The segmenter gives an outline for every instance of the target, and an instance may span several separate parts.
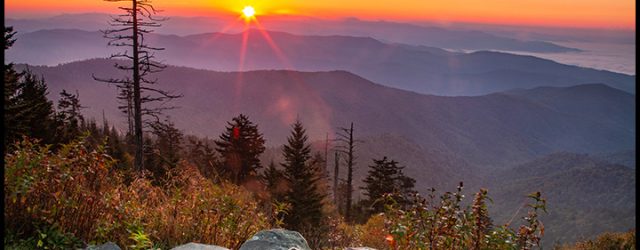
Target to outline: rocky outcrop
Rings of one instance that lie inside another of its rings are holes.
[[[89,246],[84,250],[121,250],[121,249],[116,243],[112,242],[108,242],[103,244],[95,246]]]
[[[263,250],[267,249],[272,250],[311,250],[303,236],[298,232],[281,229],[272,229],[270,230],[264,230],[257,233],[243,244],[242,245],[239,250]]]
[[[269,230],[264,230],[257,233],[242,244],[239,250],[311,250],[306,240],[299,232],[282,229],[271,229]],[[186,244],[180,245],[173,248],[170,250],[230,250],[227,248],[214,245],[209,245],[191,242]],[[118,245],[112,242],[108,242],[101,245],[87,247],[83,250],[122,250]],[[361,247],[348,247],[343,250],[377,250],[373,248]]]
[[[197,243],[193,243],[184,244],[173,248],[170,250],[228,250],[230,249],[214,245],[209,245]]]

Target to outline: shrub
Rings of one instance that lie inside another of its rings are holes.
[[[462,193],[462,182],[455,192],[447,192],[440,196],[439,201],[435,199],[435,193],[434,189],[425,199],[416,193],[413,205],[408,208],[403,208],[393,201],[391,194],[386,197],[391,200],[387,203],[385,215],[385,223],[388,233],[387,241],[389,249],[529,249],[538,245],[544,231],[542,224],[537,217],[538,208],[544,210],[546,205],[538,192],[528,196],[534,200],[528,215],[524,217],[526,224],[521,226],[517,233],[507,225],[496,227],[492,226],[484,201],[488,199],[487,191],[483,189],[476,194],[471,206],[463,209],[460,205],[464,197]]]
[[[360,241],[364,247],[365,246],[371,247],[377,249],[386,249],[388,245],[385,239],[388,233],[385,227],[385,217],[382,213],[371,216],[367,222],[359,228],[362,232],[360,235]]]
[[[622,233],[617,233],[607,232],[600,235],[594,239],[582,241],[577,243],[573,245],[565,245],[556,247],[555,249],[560,250],[598,250],[602,249],[619,250],[636,250],[636,234],[635,229],[630,230],[630,231]]]
[[[266,215],[259,209],[253,193],[230,183],[215,184],[203,177],[195,167],[182,164],[170,173],[170,181],[163,187],[153,186],[145,174],[135,177],[128,186],[122,181],[123,171],[114,169],[115,161],[104,153],[104,146],[89,152],[82,138],[62,146],[57,153],[50,152],[48,147],[39,145],[34,141],[26,139],[16,144],[14,152],[5,155],[5,217],[7,233],[13,235],[9,243],[5,238],[5,245],[21,245],[45,247],[73,248],[82,242],[95,244],[107,241],[115,241],[118,245],[138,249],[145,249],[155,246],[173,246],[193,241],[237,248],[248,238],[259,230],[271,228]]]
[[[56,155],[50,152],[48,147],[38,145],[36,141],[26,139],[16,144],[14,152],[5,155],[5,184],[4,188],[5,196],[5,227],[18,237],[36,236],[44,228],[53,228],[63,234],[70,234],[83,239],[91,238],[96,228],[95,221],[109,212],[109,207],[102,195],[113,192],[119,180],[118,175],[110,174],[109,168],[113,165],[113,160],[105,154],[102,147],[88,153],[81,139],[62,146]]]

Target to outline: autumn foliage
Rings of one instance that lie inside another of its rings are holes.
[[[201,176],[197,168],[183,164],[171,173],[170,181],[164,186],[154,186],[146,176],[136,177],[129,185],[122,182],[124,172],[115,168],[115,161],[100,147],[90,151],[81,139],[64,145],[54,154],[48,148],[26,139],[16,144],[15,150],[5,155],[5,230],[12,238],[32,240],[38,247],[59,248],[69,248],[111,241],[131,249],[138,249],[156,247],[167,248],[192,241],[237,248],[248,238],[259,230],[272,227],[259,207],[254,195],[243,188],[229,183],[214,184],[209,180]],[[50,243],[43,232],[52,230],[64,240]]]

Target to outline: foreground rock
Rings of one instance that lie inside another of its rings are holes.
[[[227,248],[221,247],[219,246],[202,244],[198,243],[187,243],[189,244],[184,244],[173,248],[170,250],[230,250]]]
[[[243,243],[239,250],[311,250],[303,236],[298,232],[281,229],[273,229],[269,230],[264,230],[257,233],[254,236]]]
[[[89,246],[84,250],[121,250],[121,249],[116,243],[112,242],[108,242],[103,244],[95,246]]]

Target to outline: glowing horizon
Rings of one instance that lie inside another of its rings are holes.
[[[265,16],[274,15],[295,15],[329,19],[354,17],[365,20],[414,21],[432,21],[444,23],[462,22],[513,25],[566,27],[628,29],[635,29],[635,1],[623,0],[567,0],[563,1],[547,0],[529,0],[515,1],[487,0],[479,2],[473,2],[469,0],[432,1],[414,0],[398,0],[389,5],[389,2],[373,2],[361,0],[348,1],[328,0],[320,2],[303,2],[290,0],[268,1],[263,0],[214,2],[199,0],[184,2],[165,0],[154,0],[154,5],[160,9],[164,10],[163,15],[172,16],[193,16],[236,15],[246,6],[254,6],[257,15]],[[33,17],[69,13],[98,12],[116,13],[118,3],[112,3],[99,0],[92,1],[82,0],[69,0],[62,3],[42,0],[6,0],[5,5],[5,16],[28,16]]]

